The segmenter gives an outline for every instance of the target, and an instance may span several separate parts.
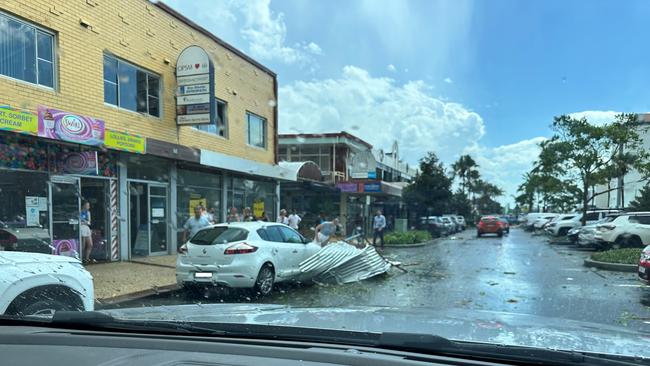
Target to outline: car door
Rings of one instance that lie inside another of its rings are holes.
[[[268,242],[272,247],[271,251],[275,267],[276,277],[280,280],[285,280],[289,275],[291,271],[291,256],[292,246],[285,242],[284,236],[281,231],[282,225],[272,225],[265,228],[266,234],[268,237]]]
[[[637,235],[641,239],[641,243],[636,243],[644,246],[650,243],[650,215],[637,215],[635,218],[635,222],[630,229],[631,234]]]
[[[304,243],[304,239],[298,232],[291,228],[286,226],[280,226],[279,229],[283,236],[288,249],[288,257],[286,262],[288,266],[286,275],[289,277],[294,277],[300,274],[299,264],[310,256],[314,254],[313,248]]]

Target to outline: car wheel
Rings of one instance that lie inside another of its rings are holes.
[[[625,245],[626,239],[620,237],[616,239],[615,242],[610,244],[608,249],[619,249],[625,247]]]
[[[266,263],[260,270],[258,274],[257,279],[255,285],[255,290],[259,295],[264,296],[269,295],[272,291],[274,283],[274,272],[272,266]]]
[[[482,234],[481,232],[477,232],[477,237],[480,238]]]
[[[642,241],[641,241],[639,237],[633,236],[627,240],[628,247],[632,248],[636,248],[643,247]]]
[[[569,230],[569,228],[561,228],[558,232],[558,236],[566,236]]]
[[[504,236],[503,235],[503,230],[502,232],[501,230],[497,232],[497,236],[500,237]]]
[[[25,307],[20,313],[25,316],[29,315],[34,316],[52,316],[57,311],[74,311],[78,310],[72,304],[68,304],[57,300],[51,300],[40,300],[30,304]]]

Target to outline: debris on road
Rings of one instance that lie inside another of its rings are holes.
[[[399,262],[390,261],[382,257],[373,247],[369,245],[362,249],[357,248],[344,242],[337,242],[328,245],[312,256],[299,264],[300,271],[307,277],[318,283],[331,283],[342,284],[360,281],[387,272],[391,266],[398,266]]]
[[[510,275],[514,275],[517,273],[515,272],[511,272],[507,271],[502,273],[505,273],[503,274]]]

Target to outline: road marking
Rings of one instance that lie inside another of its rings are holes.
[[[650,287],[650,286],[642,284],[616,284],[613,286],[624,287],[634,287],[641,288]]]

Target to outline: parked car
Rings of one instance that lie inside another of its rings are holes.
[[[427,217],[420,217],[420,229],[428,231],[433,237],[439,237],[447,234],[447,229],[444,224],[442,220],[439,216],[431,216]]]
[[[461,230],[465,230],[466,228],[466,222],[464,217],[459,215],[457,216],[456,217],[457,221],[461,224]]]
[[[532,231],[534,222],[539,218],[547,214],[545,213],[533,212],[534,213],[529,213],[524,216],[522,220],[522,222],[524,229],[528,231]]]
[[[619,248],[626,247],[642,247],[646,244],[650,244],[650,212],[628,212],[620,215],[610,222],[597,225],[594,239],[596,247],[603,249]]]
[[[548,213],[544,215],[537,218],[533,223],[533,230],[539,230],[543,229],[544,226],[552,220],[556,218],[559,214],[552,213]]]
[[[270,294],[275,283],[293,280],[302,281],[299,264],[320,250],[320,245],[307,239],[287,225],[263,222],[242,222],[236,223],[212,225],[199,231],[186,243],[180,247],[176,265],[176,275],[177,283],[185,288],[191,289],[196,287],[223,286],[234,288],[250,288],[262,295]]]
[[[575,214],[566,215],[548,226],[547,230],[551,235],[558,236],[563,236],[568,234],[569,230],[582,226],[582,214],[578,213],[573,213]],[[619,212],[621,210],[591,210],[586,212],[586,225],[592,224],[611,214]]]
[[[570,242],[574,244],[578,243],[580,233],[583,227],[577,227],[570,229],[567,233],[567,238]]]
[[[647,283],[645,284],[650,284],[650,244],[643,249],[643,250],[640,256],[637,273],[640,279]]]
[[[545,232],[549,233],[549,234],[557,236],[556,232],[557,232],[558,223],[564,223],[575,218],[581,215],[574,213],[572,214],[565,214],[559,215],[548,221],[543,227]],[[566,236],[566,233],[562,234]]]
[[[52,248],[50,245],[50,235],[48,229],[35,227],[24,228],[24,227],[17,228],[6,226],[1,228],[0,229],[0,250],[26,252],[52,254]]]
[[[509,221],[508,220],[503,218],[499,218],[498,220],[498,224],[499,224],[501,228],[504,233],[509,233],[510,227]]]
[[[13,315],[35,315],[48,316],[57,311],[94,311],[94,291],[92,275],[83,267],[79,260],[71,257],[37,253],[4,251],[0,251],[0,314]]]
[[[602,219],[591,224],[590,224],[570,230],[568,235],[570,235],[573,230],[578,231],[577,241],[576,242],[579,246],[584,247],[597,247],[595,240],[595,235],[598,224],[604,224],[612,221],[621,214],[619,213],[615,213],[609,215]]]
[[[455,231],[456,227],[455,223],[453,223],[449,217],[443,216],[441,218],[443,225],[444,226],[446,235],[447,235],[457,232]]]
[[[477,237],[481,237],[482,235],[491,233],[496,234],[500,237],[503,235],[504,231],[502,224],[500,224],[499,218],[495,216],[482,216],[477,225]]]

